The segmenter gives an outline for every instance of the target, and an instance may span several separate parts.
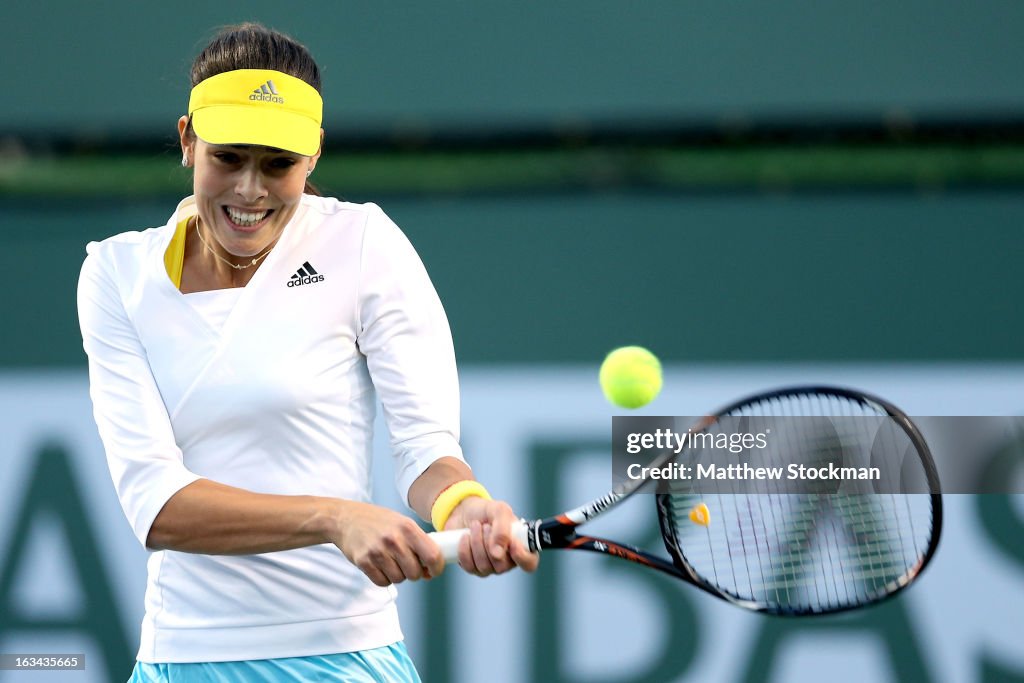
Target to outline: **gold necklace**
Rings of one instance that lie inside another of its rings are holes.
[[[197,235],[204,246],[212,255],[227,265],[237,270],[243,270],[255,266],[261,260],[267,256],[276,244],[276,242],[267,247],[266,251],[251,260],[250,264],[240,265],[233,263],[220,255],[210,247],[203,237],[199,228],[199,220],[197,215],[195,222],[195,226]]]

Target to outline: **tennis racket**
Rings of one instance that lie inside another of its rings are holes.
[[[614,508],[643,488],[651,488],[651,479],[625,480],[604,496],[556,516],[517,523],[511,533],[534,552],[552,549],[589,551],[628,560],[682,580],[742,608],[770,614],[800,616],[840,612],[873,604],[897,594],[918,578],[938,548],[942,522],[942,504],[937,473],[927,445],[908,416],[886,401],[857,391],[821,386],[786,388],[749,397],[725,407],[688,428],[690,435],[707,434],[704,444],[753,425],[773,424],[776,431],[767,448],[757,456],[765,463],[822,463],[822,455],[857,454],[893,478],[918,484],[880,491],[816,481],[759,484],[759,489],[695,491],[691,483],[657,482],[660,491],[653,496],[668,560],[627,544],[578,533],[578,527]],[[695,446],[661,451],[649,464],[652,469],[675,463],[695,467],[711,455],[703,447]],[[448,562],[457,561],[459,541],[467,530],[431,533]]]

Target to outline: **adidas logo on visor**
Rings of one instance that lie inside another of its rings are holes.
[[[269,80],[254,90],[248,99],[255,101],[261,101],[279,103],[284,103],[284,98],[280,96],[272,80]]]

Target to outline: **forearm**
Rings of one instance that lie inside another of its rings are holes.
[[[472,471],[466,463],[456,458],[444,457],[434,462],[413,482],[408,494],[408,501],[411,508],[423,519],[427,521],[431,520],[431,509],[434,502],[442,491],[453,483],[464,480],[473,480],[474,476]]]
[[[344,500],[310,496],[289,496],[255,493],[208,480],[202,478],[183,488],[170,498],[154,521],[147,539],[147,547],[154,550],[164,549],[203,554],[251,554],[286,550],[329,542],[336,536]]]

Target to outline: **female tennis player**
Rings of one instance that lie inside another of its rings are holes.
[[[476,482],[459,446],[459,396],[453,347],[446,316],[421,261],[399,228],[376,206],[320,197],[307,182],[320,157],[323,137],[319,68],[304,47],[278,32],[249,23],[222,31],[194,60],[188,113],[178,123],[184,165],[194,169],[194,194],[181,202],[164,226],[89,243],[79,283],[78,304],[95,416],[119,500],[137,537],[150,551],[145,615],[133,681],[219,681],[286,680],[419,681],[404,647],[395,606],[395,583],[437,576],[445,567],[439,548],[411,518],[370,503],[371,436],[376,395],[383,405],[400,493],[412,509],[439,529],[469,528],[458,555],[462,569],[481,576],[537,566],[537,557],[507,535],[515,514]]]

